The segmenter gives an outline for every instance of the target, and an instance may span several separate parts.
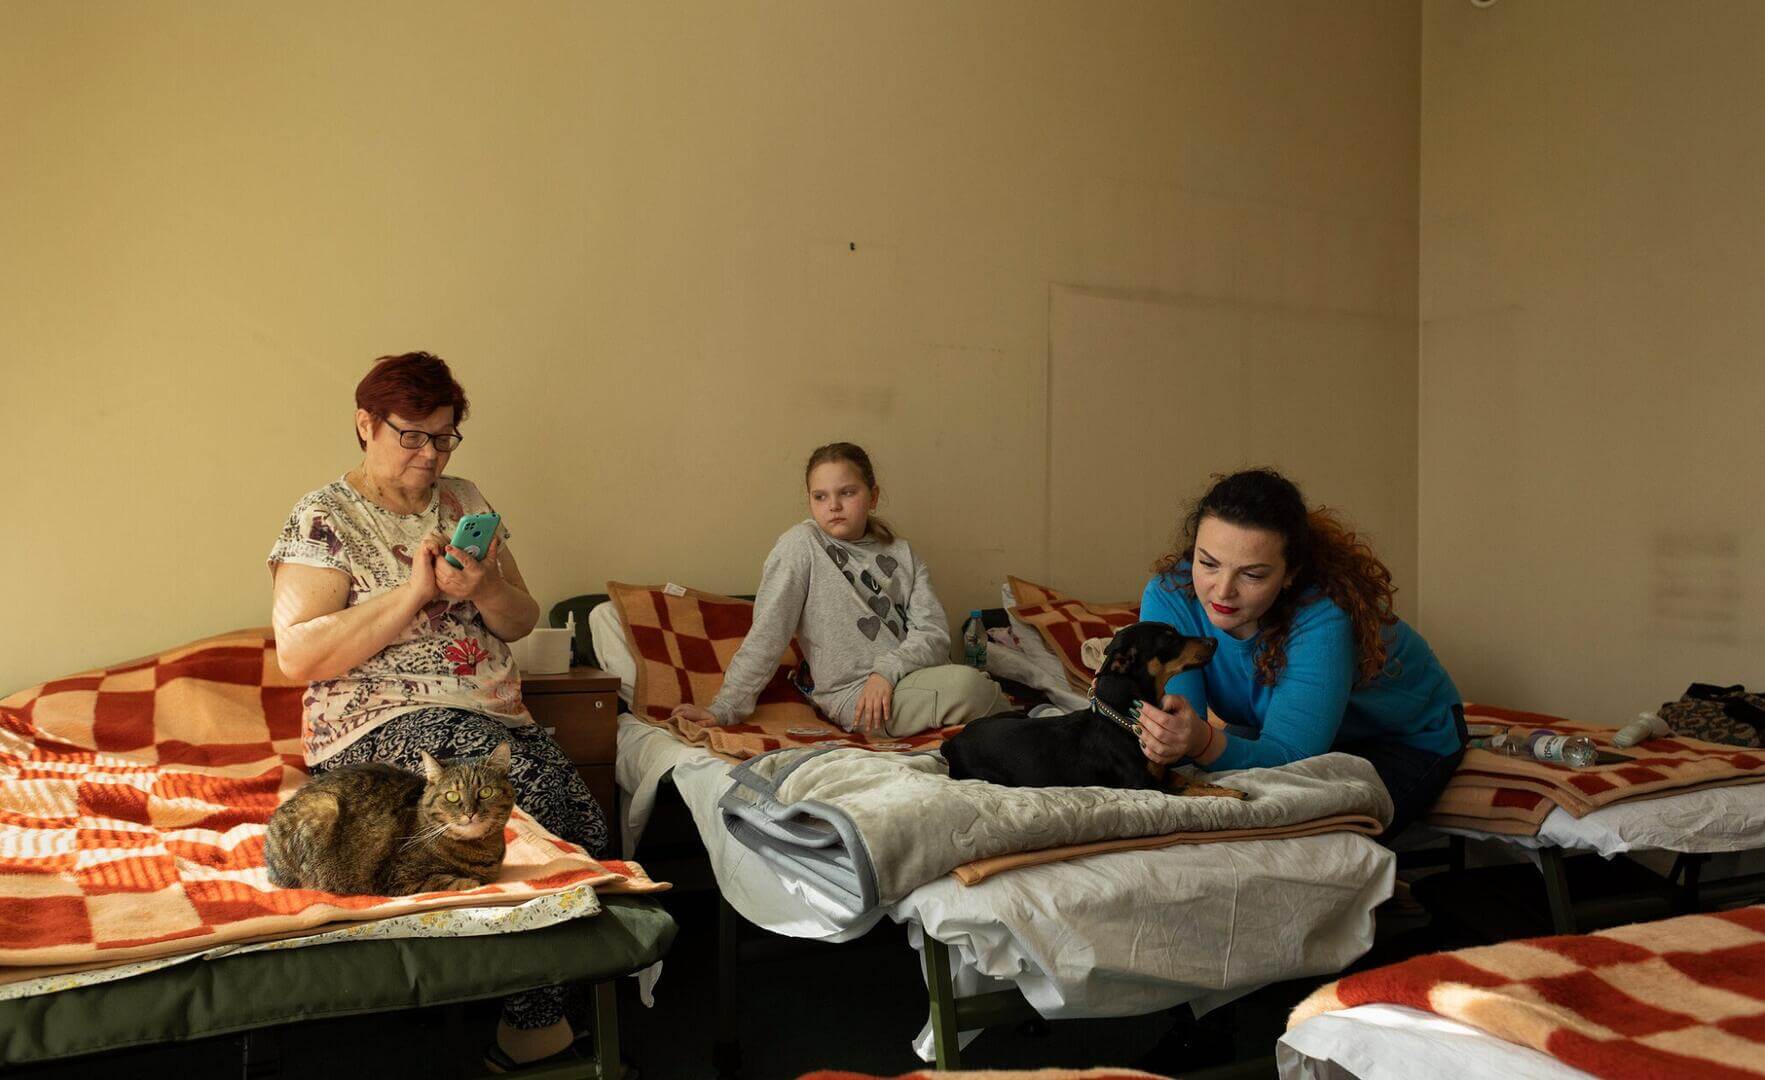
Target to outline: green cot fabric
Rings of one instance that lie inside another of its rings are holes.
[[[202,1038],[273,1025],[482,999],[563,982],[597,982],[639,971],[664,957],[678,929],[673,919],[651,899],[605,895],[601,914],[535,930],[466,938],[369,940],[198,961],[108,983],[0,1002],[0,1063],[15,1065],[138,1046]]]

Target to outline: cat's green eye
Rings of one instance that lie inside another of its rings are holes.
[[[445,799],[451,803],[458,803],[461,797],[458,791],[452,790],[445,793]]]
[[[478,794],[481,799],[491,799],[495,794],[495,789],[488,787],[486,787],[479,790]]]

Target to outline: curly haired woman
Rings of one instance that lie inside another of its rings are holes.
[[[1281,765],[1338,749],[1371,762],[1393,799],[1395,814],[1381,841],[1394,837],[1436,800],[1464,754],[1465,734],[1461,698],[1449,675],[1420,635],[1393,614],[1391,574],[1365,543],[1328,510],[1308,510],[1298,486],[1273,470],[1256,468],[1221,478],[1192,506],[1177,549],[1161,557],[1143,594],[1141,618],[1168,623],[1184,634],[1214,638],[1218,646],[1210,664],[1170,679],[1160,703],[1141,708],[1142,746],[1149,759],[1164,765],[1186,759],[1211,771]],[[1223,730],[1206,721],[1210,711],[1227,724]]]

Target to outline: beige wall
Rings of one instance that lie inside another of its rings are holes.
[[[820,441],[851,437],[874,451],[894,521],[926,552],[951,610],[992,602],[1007,571],[1106,596],[1133,594],[1176,520],[1175,502],[1215,470],[1273,460],[1368,527],[1407,587],[1416,582],[1415,327],[1419,13],[1404,3],[1000,3],[754,5],[13,3],[0,38],[0,355],[6,399],[6,618],[0,625],[0,690],[268,617],[263,555],[292,502],[353,464],[349,391],[375,354],[428,347],[453,361],[476,406],[453,469],[478,481],[513,526],[516,550],[543,604],[622,577],[746,591],[773,537],[800,515],[800,461]]]
[[[1420,548],[1422,619],[1467,696],[1616,723],[1678,695],[1691,680],[1765,682],[1765,548],[1765,368],[1757,355],[1765,333],[1765,219],[1759,212],[1759,180],[1765,157],[1765,6],[1751,3],[1662,4],[1637,0],[1557,0],[1474,9],[1462,0],[1433,0],[1424,12],[1420,368]]]

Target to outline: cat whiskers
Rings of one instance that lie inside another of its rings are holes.
[[[427,843],[445,833],[449,827],[447,823],[443,822],[426,828],[415,834],[403,838],[405,842],[401,846],[399,850],[402,852]]]

